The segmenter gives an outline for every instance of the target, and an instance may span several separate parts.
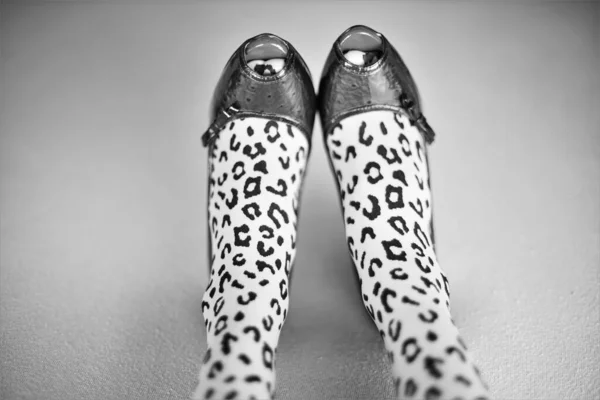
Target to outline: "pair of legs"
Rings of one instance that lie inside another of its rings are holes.
[[[398,398],[441,399],[484,399],[488,393],[450,316],[448,282],[436,259],[431,233],[431,197],[425,144],[421,135],[405,116],[391,111],[371,111],[344,118],[325,140],[332,166],[339,186],[348,246],[358,274],[363,302],[379,331],[389,356]],[[207,334],[208,347],[200,373],[200,383],[194,395],[194,399],[268,399],[274,396],[276,351],[280,332],[287,315],[289,274],[294,260],[299,196],[307,160],[308,143],[304,135],[293,126],[264,118],[246,118],[233,121],[218,136],[212,148],[209,195],[209,217],[212,257],[210,280],[202,302]]]

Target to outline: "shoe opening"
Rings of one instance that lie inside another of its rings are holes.
[[[271,76],[276,74],[283,69],[288,53],[288,47],[284,40],[274,35],[268,34],[264,34],[258,36],[248,43],[246,47],[245,56],[246,62],[251,69],[260,75],[265,76]]]
[[[383,54],[383,42],[379,33],[370,28],[361,25],[357,25],[347,30],[338,40],[338,42],[344,56],[349,63],[359,66],[368,66],[373,64],[379,60]]]

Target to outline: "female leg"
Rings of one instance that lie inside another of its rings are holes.
[[[433,139],[433,132],[421,113],[416,86],[400,57],[384,36],[364,26],[355,26],[343,33],[335,44],[325,67],[319,93],[320,111],[326,147],[338,185],[342,206],[348,246],[358,274],[363,302],[379,331],[391,361],[395,387],[399,398],[440,399],[482,399],[487,397],[487,390],[451,318],[448,281],[438,263],[433,244],[431,201],[426,147]]]
[[[194,399],[271,399],[275,389],[275,359],[280,332],[287,316],[289,300],[289,278],[295,255],[300,193],[308,156],[315,106],[314,90],[304,63],[289,43],[273,35],[263,34],[246,41],[228,62],[215,92],[215,121],[203,138],[209,147],[209,186],[208,215],[211,256],[210,280],[201,302],[207,333],[207,350],[200,371],[199,384],[194,395]]]

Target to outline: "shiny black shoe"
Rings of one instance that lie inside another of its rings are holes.
[[[316,108],[316,97],[310,73],[306,63],[290,43],[273,34],[265,33],[249,39],[242,44],[231,57],[224,68],[213,95],[211,110],[211,125],[202,137],[203,145],[208,146],[211,141],[228,122],[234,118],[253,116],[270,118],[294,125],[305,134],[310,145]],[[254,60],[281,60],[281,67],[276,69],[267,63],[255,65]]]
[[[427,143],[431,143],[435,135],[422,113],[417,87],[407,67],[396,50],[381,33],[362,25],[356,25],[348,29],[336,40],[324,66],[318,96],[319,110],[324,136],[342,119],[353,114],[374,110],[383,110],[404,111],[425,137]],[[360,64],[350,62],[347,53],[357,49],[366,55]]]

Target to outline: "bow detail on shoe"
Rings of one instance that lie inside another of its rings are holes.
[[[220,131],[227,123],[233,116],[240,112],[240,104],[236,101],[225,109],[221,109],[217,114],[214,120],[209,127],[202,136],[202,144],[206,147],[217,135]]]
[[[417,126],[423,135],[428,145],[434,141],[435,133],[428,123],[424,115],[416,110],[415,107],[414,101],[410,98],[403,91],[399,97],[401,107],[406,110],[408,116],[411,123]]]

